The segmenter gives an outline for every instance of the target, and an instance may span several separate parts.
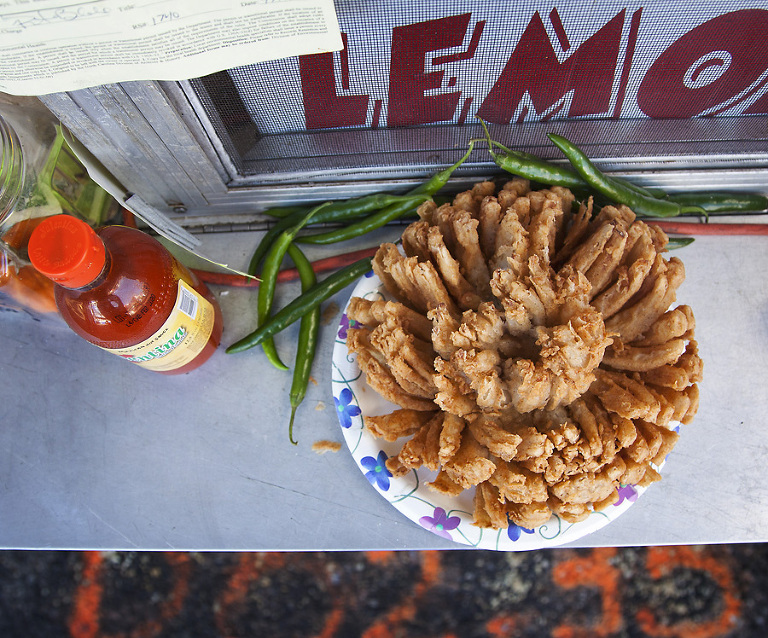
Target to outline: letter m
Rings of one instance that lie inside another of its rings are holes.
[[[539,13],[535,13],[499,77],[477,112],[478,117],[497,124],[509,124],[514,114],[526,113],[522,102],[530,103],[537,114],[545,114],[559,103],[570,105],[564,116],[577,116],[603,114],[610,110],[611,96],[620,48],[625,14],[623,10],[586,40],[562,62],[560,62]],[[556,23],[555,29],[563,51],[567,52],[570,46],[556,12],[550,15]]]

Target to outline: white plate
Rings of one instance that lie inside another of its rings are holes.
[[[393,478],[384,465],[385,459],[400,452],[403,440],[390,443],[372,436],[363,426],[363,415],[373,416],[391,413],[397,406],[385,400],[368,386],[354,355],[349,353],[345,341],[349,322],[345,309],[338,330],[332,358],[332,389],[337,412],[345,441],[357,465],[376,491],[411,521],[444,538],[479,549],[513,551],[553,547],[579,539],[605,526],[626,511],[646,489],[631,485],[620,487],[620,501],[600,512],[595,512],[582,522],[569,523],[555,515],[546,523],[534,529],[525,529],[512,524],[505,530],[480,529],[472,524],[474,490],[468,490],[453,498],[430,490],[426,483],[434,479],[435,473],[421,467],[400,478]],[[370,299],[389,299],[380,281],[372,272],[361,278],[351,295]]]

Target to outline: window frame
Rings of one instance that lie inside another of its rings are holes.
[[[65,93],[50,94],[39,98],[127,189],[183,225],[213,227],[218,225],[251,224],[263,218],[261,211],[271,206],[310,202],[361,195],[374,191],[401,191],[459,158],[471,137],[480,135],[480,128],[475,124],[414,127],[371,131],[347,129],[255,137],[244,149],[254,171],[244,175],[242,158],[231,157],[232,140],[225,140],[201,101],[193,81],[141,81],[106,85]],[[580,144],[603,170],[674,191],[702,189],[756,190],[765,192],[768,182],[768,116],[740,116],[681,119],[578,119],[492,127],[493,137],[523,150],[562,162],[546,139],[546,132],[557,132]],[[488,156],[477,153],[451,183],[457,189],[500,173]],[[390,149],[377,162],[375,153],[350,157],[338,151],[354,137],[357,143]],[[269,165],[281,153],[295,162],[295,171],[274,172]],[[300,151],[311,146],[328,163],[311,169]],[[425,139],[437,142],[425,149]]]

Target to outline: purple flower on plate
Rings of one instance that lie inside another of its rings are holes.
[[[522,533],[533,534],[535,530],[522,527],[510,521],[507,530],[507,535],[511,541],[516,542],[520,538]]]
[[[448,531],[458,528],[460,522],[460,518],[455,516],[448,517],[444,509],[438,507],[434,509],[433,516],[424,516],[419,519],[419,523],[428,530],[448,540],[453,540]]]
[[[387,468],[385,464],[388,457],[384,451],[380,451],[376,458],[369,456],[363,457],[360,462],[363,468],[369,470],[364,474],[372,485],[376,486],[383,491],[387,491],[390,486],[390,478],[392,475]]]
[[[627,484],[629,485],[621,485],[618,489],[619,499],[613,506],[618,506],[625,500],[631,502],[635,502],[638,497],[638,493],[634,485]]]
[[[360,416],[361,412],[360,408],[356,405],[351,404],[351,402],[354,397],[349,388],[343,388],[339,396],[334,398],[338,418],[342,427],[346,428],[350,428],[352,424],[352,417]]]
[[[350,320],[345,312],[341,318],[338,333],[338,338],[342,340],[346,340],[347,336],[347,332],[349,328],[355,326],[354,320]]]

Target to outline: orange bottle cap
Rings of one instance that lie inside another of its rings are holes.
[[[72,216],[63,214],[51,217],[40,223],[33,232],[29,240],[28,249],[29,258],[35,268],[41,273],[60,285],[69,288],[81,288],[93,282],[101,272],[106,261],[106,252],[103,242],[88,224]]]

